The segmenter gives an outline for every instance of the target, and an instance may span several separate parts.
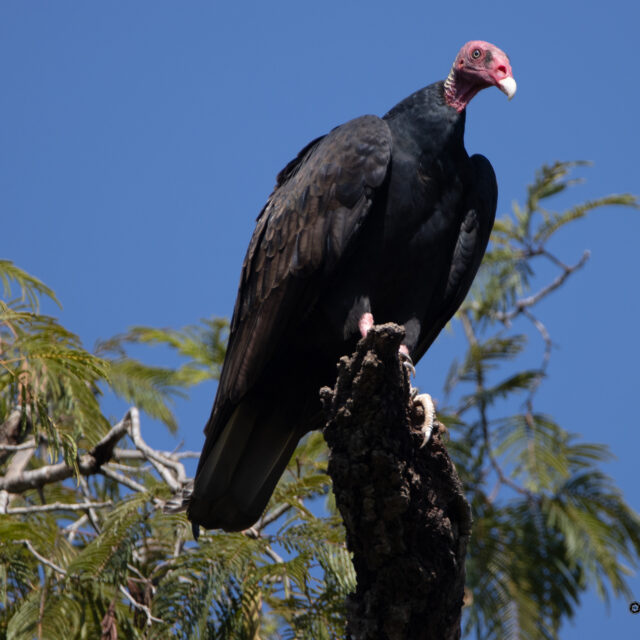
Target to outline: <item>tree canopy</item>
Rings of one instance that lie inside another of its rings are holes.
[[[3,292],[0,307],[0,635],[12,639],[61,637],[74,638],[331,638],[343,635],[345,595],[354,589],[356,579],[326,470],[327,454],[322,434],[315,432],[303,439],[260,522],[242,533],[205,532],[196,545],[180,504],[191,483],[183,462],[195,452],[156,450],[144,440],[146,417],[158,419],[174,432],[180,427],[171,402],[205,379],[217,378],[224,355],[227,322],[212,318],[182,329],[135,327],[88,350],[73,333],[39,310],[43,297],[58,302],[50,288],[9,261],[0,261]],[[640,558],[640,518],[600,466],[611,456],[605,445],[585,442],[538,408],[537,395],[553,355],[552,331],[538,311],[541,301],[561,290],[588,260],[588,252],[568,262],[550,249],[555,233],[572,233],[574,222],[605,206],[639,206],[633,195],[611,195],[555,212],[552,198],[575,184],[571,172],[584,163],[557,163],[542,168],[526,191],[525,201],[497,220],[481,272],[457,316],[467,342],[465,357],[451,363],[444,390],[424,389],[437,399],[439,419],[448,427],[448,446],[464,485],[474,520],[468,555],[463,635],[480,638],[558,638],[561,624],[574,614],[586,589],[594,584],[603,598],[628,593],[627,578]],[[130,353],[140,345],[169,347],[181,361],[175,368],[152,367]],[[101,396],[108,389],[132,405],[122,420],[112,425],[102,411]],[[535,367],[528,366],[537,344],[542,345]]]

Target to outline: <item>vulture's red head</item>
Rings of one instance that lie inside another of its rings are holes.
[[[476,40],[467,43],[460,49],[445,83],[445,99],[448,104],[460,112],[479,91],[490,86],[496,86],[511,99],[516,91],[516,83],[513,77],[508,56],[502,50],[487,42]]]

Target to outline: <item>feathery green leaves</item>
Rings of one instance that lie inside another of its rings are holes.
[[[299,445],[262,519],[245,533],[204,532],[194,544],[185,514],[166,512],[164,506],[179,503],[187,480],[179,455],[153,451],[133,438],[133,412],[125,419],[126,435],[119,434],[89,478],[80,474],[81,462],[111,429],[100,409],[101,390],[110,390],[173,430],[179,428],[173,402],[202,381],[218,378],[227,340],[228,322],[216,318],[177,330],[136,327],[98,345],[94,355],[84,349],[79,338],[39,311],[42,297],[58,302],[49,287],[7,261],[0,261],[0,446],[0,482],[11,473],[46,471],[56,462],[76,471],[75,479],[37,484],[18,495],[0,494],[0,636],[17,640],[57,637],[61,628],[69,639],[109,637],[108,628],[127,638],[331,639],[344,636],[345,596],[355,588],[356,578],[326,471],[327,452],[321,433],[310,433]],[[594,584],[604,598],[627,592],[627,578],[640,558],[640,519],[600,467],[610,456],[606,446],[581,441],[552,418],[553,408],[539,409],[536,392],[545,378],[554,347],[550,332],[537,315],[537,303],[564,285],[589,256],[569,265],[548,250],[548,240],[595,210],[613,206],[638,207],[637,198],[625,194],[602,197],[555,212],[552,199],[580,182],[571,176],[586,163],[557,163],[541,168],[521,204],[496,221],[491,244],[473,288],[458,316],[469,344],[465,356],[450,367],[438,416],[451,429],[448,445],[472,505],[474,524],[467,560],[467,606],[464,613],[464,632],[483,640],[558,638],[562,623],[574,613],[586,588]],[[543,260],[557,270],[557,277],[541,283],[538,267]],[[162,366],[145,363],[148,348],[172,364]],[[530,353],[541,343],[538,365],[532,367]],[[535,332],[543,341],[528,339]]]
[[[558,638],[561,623],[572,615],[586,587],[595,584],[602,596],[627,593],[627,577],[640,558],[640,520],[598,466],[611,457],[606,446],[583,442],[554,421],[552,417],[535,409],[537,388],[543,383],[554,346],[550,332],[536,313],[538,303],[560,287],[585,263],[588,253],[571,266],[550,252],[547,244],[554,234],[598,208],[614,206],[638,207],[638,199],[626,194],[594,199],[557,213],[546,208],[553,197],[581,182],[570,177],[573,170],[587,163],[556,163],[542,168],[528,188],[524,206],[514,204],[513,213],[496,220],[491,245],[473,289],[459,313],[469,346],[464,361],[451,365],[445,390],[452,404],[442,410],[455,425],[449,450],[457,465],[472,504],[474,526],[467,558],[467,584],[472,600],[465,612],[465,632],[474,631],[479,639]],[[539,368],[518,366],[519,358],[531,351],[520,323],[516,334],[511,323],[522,317],[543,342]],[[558,271],[551,281],[539,285],[536,268],[541,259]]]

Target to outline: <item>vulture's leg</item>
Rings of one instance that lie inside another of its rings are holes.
[[[416,371],[409,353],[407,345],[402,344],[399,348],[399,355],[402,363],[412,377],[416,377]],[[358,325],[361,336],[363,338],[367,335],[368,331],[374,326],[374,319],[372,313],[366,311],[360,318]],[[412,387],[412,397],[414,397],[417,391]]]
[[[413,402],[422,405],[424,412],[424,419],[420,429],[423,435],[423,441],[420,447],[424,447],[429,440],[433,430],[435,419],[435,407],[430,395],[426,394],[417,395],[419,390],[411,385],[410,390],[410,397]],[[408,372],[410,376],[416,377],[416,371],[409,353],[408,347],[402,343],[399,348],[399,357],[403,365]],[[370,312],[366,312],[360,318],[358,325],[361,335],[364,338],[368,332],[374,325],[374,320],[373,316]]]
[[[360,318],[358,325],[361,336],[363,338],[367,335],[368,331],[374,326],[374,321],[372,313],[366,311]]]

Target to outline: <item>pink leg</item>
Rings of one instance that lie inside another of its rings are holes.
[[[364,338],[367,334],[370,329],[374,326],[374,319],[372,313],[366,311],[361,317],[358,323],[358,326],[362,337]]]
[[[374,319],[372,313],[366,311],[361,317],[358,323],[359,330],[363,338],[367,335],[368,331],[374,326]],[[406,345],[402,344],[399,348],[399,353],[409,357],[409,351]]]

